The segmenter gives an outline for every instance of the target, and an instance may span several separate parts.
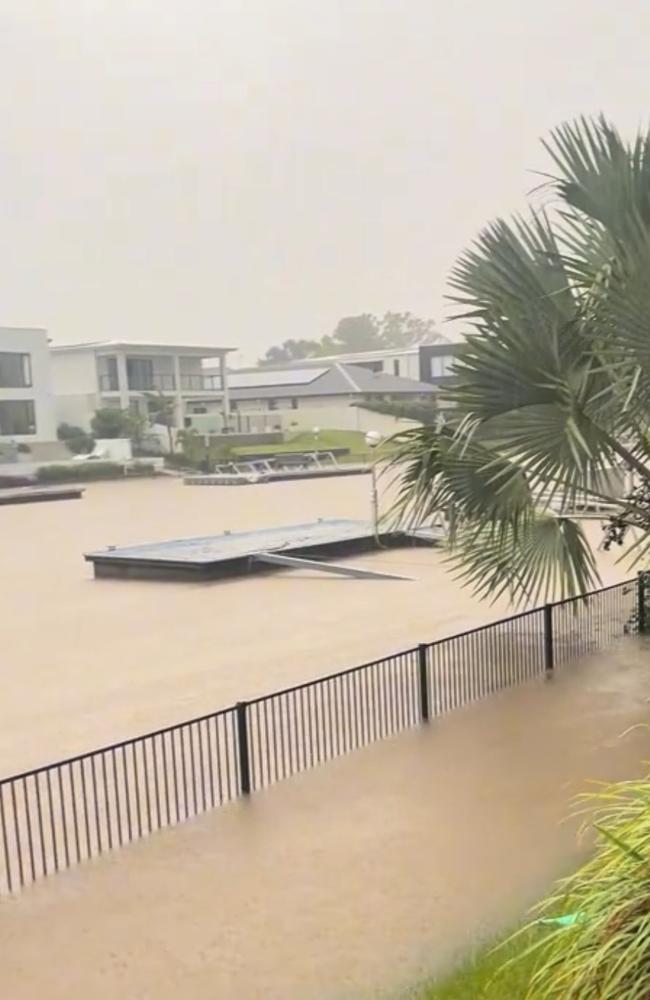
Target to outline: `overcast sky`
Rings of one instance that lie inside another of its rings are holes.
[[[113,337],[233,345],[246,360],[287,337],[321,337],[345,314],[403,309],[442,319],[445,279],[454,258],[487,219],[517,209],[535,181],[529,170],[547,166],[537,138],[563,118],[603,110],[627,130],[645,121],[650,110],[648,56],[649,0],[370,0],[0,0],[0,115],[1,211],[0,324],[46,326],[56,342]]]

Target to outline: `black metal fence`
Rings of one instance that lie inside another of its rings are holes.
[[[643,630],[645,609],[643,577],[584,596],[535,609],[441,640],[417,646],[397,654],[170,727],[24,773],[0,781],[0,894],[11,893],[45,876],[97,856],[329,760],[422,723],[505,688],[544,675],[577,656],[602,649],[627,632]]]

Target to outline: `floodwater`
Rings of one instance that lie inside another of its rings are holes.
[[[348,562],[413,577],[411,582],[340,579],[303,571],[281,572],[207,584],[150,581],[94,580],[82,553],[108,546],[299,522],[322,516],[368,517],[369,481],[368,476],[233,488],[189,487],[172,478],[90,484],[83,500],[0,508],[0,553],[2,660],[0,664],[0,775],[5,775],[182,720],[439,637],[448,635],[507,613],[506,605],[479,604],[449,576],[440,549],[408,548],[353,557]],[[607,583],[626,575],[610,555],[601,560]]]
[[[647,640],[627,639],[605,654],[562,668],[554,679],[510,690],[423,727],[367,748],[34,886],[18,897],[0,900],[3,994],[14,1000],[126,997],[130,1000],[346,1000],[395,996],[405,985],[448,965],[461,950],[509,925],[582,855],[574,823],[562,823],[585,780],[636,776],[650,750]],[[105,546],[304,521],[319,516],[365,517],[370,483],[363,477],[240,488],[190,488],[170,479],[90,485],[84,500],[1,508],[2,647],[0,716],[0,775],[139,733],[459,630],[508,612],[506,608],[479,604],[451,579],[440,550],[408,548],[353,557],[349,562],[411,576],[410,582],[335,579],[300,570],[206,584],[95,580],[81,553]],[[600,558],[606,583],[627,576],[610,555]]]
[[[553,879],[573,869],[585,852],[576,839],[577,822],[565,822],[573,796],[586,787],[586,780],[636,776],[650,751],[648,688],[648,640],[629,638],[605,654],[562,668],[552,680],[519,687],[293,778],[252,796],[51,879],[0,903],[3,995],[14,1000],[89,998],[103,1000],[348,1000],[403,997],[402,989],[447,966],[459,952],[517,923],[524,911],[547,891]]]

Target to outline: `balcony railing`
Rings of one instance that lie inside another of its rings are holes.
[[[157,392],[174,391],[176,387],[176,383],[174,375],[170,374],[154,374],[150,375],[142,374],[132,374],[128,376],[128,389],[132,391]]]
[[[142,375],[129,375],[127,382],[129,391],[144,392],[162,392],[175,390],[175,377],[170,374],[155,374],[150,376]],[[110,375],[104,374],[99,377],[100,392],[119,392],[118,378]]]
[[[157,374],[149,375],[141,374],[133,375],[128,376],[128,390],[139,392],[158,392],[176,391],[176,380],[174,374]],[[189,374],[180,374],[180,385],[181,391],[192,392],[221,392],[221,380],[219,375]],[[101,374],[99,378],[100,392],[115,392],[119,391],[118,379],[110,374]]]
[[[186,391],[196,391],[221,392],[221,378],[217,375],[207,375],[196,373],[194,374],[181,374],[180,380],[181,382],[181,390]]]

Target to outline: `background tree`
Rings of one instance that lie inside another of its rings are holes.
[[[530,213],[529,218],[490,224],[457,263],[450,278],[455,301],[473,329],[454,368],[455,382],[442,396],[457,406],[453,420],[440,432],[429,426],[404,434],[395,459],[400,480],[399,515],[420,519],[442,508],[452,512],[451,553],[461,576],[478,594],[495,598],[507,591],[513,600],[530,601],[582,592],[599,581],[594,557],[579,521],[570,515],[585,497],[612,504],[623,537],[632,525],[641,530],[633,548],[633,559],[643,558],[650,545],[650,506],[612,484],[611,469],[636,480],[636,491],[650,492],[650,137],[646,131],[628,144],[603,117],[559,126],[544,145],[555,167],[544,188],[553,208]]]
[[[111,407],[106,407],[97,409],[91,420],[91,426],[94,437],[101,439],[123,438],[131,436],[131,424],[129,411]]]
[[[279,346],[270,347],[259,364],[280,364],[299,359],[315,357],[322,353],[320,341],[311,340],[297,340],[289,339]]]
[[[175,426],[176,416],[176,402],[174,398],[166,396],[162,393],[145,393],[150,418],[152,423],[163,426],[167,429],[169,449],[170,453],[174,454],[174,437],[173,430]]]
[[[414,315],[410,312],[396,313],[387,312],[380,321],[379,328],[380,337],[383,348],[400,347],[406,347],[426,343],[435,343],[441,339],[432,319],[423,319]]]
[[[331,337],[331,342],[333,349],[331,353],[349,353],[382,349],[383,345],[380,330],[380,322],[370,314],[362,314],[357,316],[344,317],[338,323]]]
[[[423,319],[410,313],[387,312],[382,318],[366,313],[355,316],[342,317],[331,335],[326,335],[319,340],[287,340],[282,345],[271,347],[260,361],[261,365],[280,364],[296,360],[314,358],[323,356],[412,346],[421,343],[432,343],[441,339],[435,328],[433,319]]]

